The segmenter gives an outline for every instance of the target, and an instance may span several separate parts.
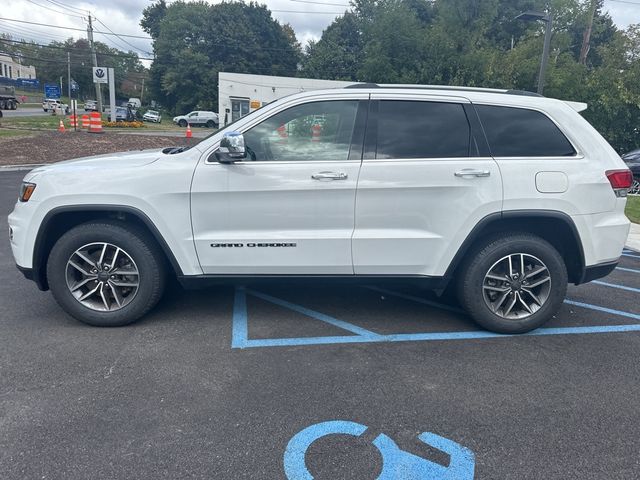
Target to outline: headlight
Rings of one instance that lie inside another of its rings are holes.
[[[27,182],[23,182],[21,186],[20,194],[19,197],[19,201],[22,202],[27,202],[31,197],[36,187],[36,184]]]

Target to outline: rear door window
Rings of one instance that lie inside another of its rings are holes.
[[[542,113],[534,110],[519,108],[499,106],[475,105],[485,131],[491,152],[494,157],[551,157],[574,156],[576,152],[572,145],[552,120]]]
[[[470,153],[470,140],[471,130],[462,104],[426,101],[409,101],[381,100],[379,104],[376,159],[445,158],[468,157]]]

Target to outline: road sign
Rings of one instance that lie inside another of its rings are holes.
[[[108,83],[107,67],[93,67],[93,82],[96,83]]]
[[[45,98],[58,99],[61,97],[61,90],[59,85],[55,84],[45,84],[44,89],[45,94]]]
[[[78,91],[79,89],[79,84],[74,80],[72,80],[70,86],[72,91]]]

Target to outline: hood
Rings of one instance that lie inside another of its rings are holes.
[[[145,150],[114,153],[85,157],[59,162],[34,169],[24,178],[27,180],[43,173],[54,172],[61,172],[71,170],[85,169],[89,170],[98,169],[102,171],[107,171],[110,169],[116,169],[137,167],[141,167],[156,161],[162,156],[162,149],[149,149]]]

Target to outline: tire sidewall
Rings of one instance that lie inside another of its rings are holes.
[[[460,298],[463,304],[475,321],[485,328],[502,333],[523,333],[539,327],[548,321],[556,312],[565,298],[568,281],[566,267],[562,258],[555,248],[543,239],[536,237],[525,237],[516,236],[505,238],[501,241],[491,243],[485,248],[475,252],[475,257],[468,266],[467,274],[461,284]],[[544,263],[548,269],[551,279],[551,287],[549,296],[543,306],[533,314],[523,319],[505,319],[493,313],[485,302],[482,288],[485,276],[494,264],[508,254],[522,253],[532,255]]]
[[[157,289],[163,286],[162,273],[156,257],[150,253],[144,238],[138,234],[114,224],[86,224],[75,228],[63,235],[56,243],[51,251],[47,265],[47,277],[50,288],[56,300],[64,310],[80,321],[95,326],[121,326],[134,322],[148,311],[157,294]],[[66,266],[69,259],[75,251],[85,245],[97,242],[108,243],[118,246],[130,256],[136,264],[139,274],[139,287],[132,301],[121,309],[111,312],[99,312],[84,306],[71,294],[66,283]]]

